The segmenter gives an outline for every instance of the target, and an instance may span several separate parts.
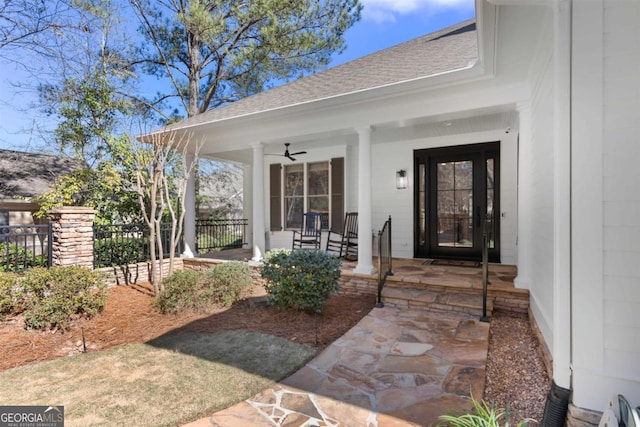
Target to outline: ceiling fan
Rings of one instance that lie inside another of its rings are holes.
[[[285,150],[284,154],[278,156],[282,156],[287,158],[291,160],[291,161],[295,161],[296,160],[293,156],[305,154],[307,153],[306,151],[302,151],[291,153],[289,151],[289,147],[290,143],[285,143]]]

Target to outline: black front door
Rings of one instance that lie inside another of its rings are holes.
[[[499,179],[499,142],[468,145],[415,151],[415,180],[416,184],[415,205],[415,257],[463,259],[481,259],[483,239],[483,232],[487,234],[489,258],[492,262],[499,262]]]

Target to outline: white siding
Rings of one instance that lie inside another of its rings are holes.
[[[527,234],[530,238],[528,254],[529,260],[521,260],[528,263],[528,285],[530,292],[530,302],[532,311],[548,346],[553,354],[553,313],[554,295],[553,291],[554,277],[554,182],[553,89],[553,63],[547,60],[539,62],[540,67],[532,77],[533,83],[533,96],[530,107],[531,121],[530,138],[520,140],[520,162],[530,175],[523,178],[520,191],[520,198],[527,198],[527,205],[530,212],[522,216],[527,218]],[[541,48],[542,54],[549,58],[550,43]]]

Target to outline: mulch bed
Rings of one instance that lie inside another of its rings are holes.
[[[23,365],[80,353],[85,349],[91,352],[129,343],[145,342],[164,334],[186,332],[213,332],[227,330],[244,329],[282,337],[294,342],[314,345],[321,350],[341,336],[369,312],[376,302],[373,296],[356,297],[334,296],[328,302],[323,313],[317,316],[294,310],[281,310],[267,306],[251,306],[247,297],[229,309],[219,309],[204,313],[190,313],[179,315],[164,315],[152,306],[153,292],[151,285],[146,283],[132,286],[118,286],[110,289],[106,307],[100,315],[88,320],[78,320],[69,331],[30,331],[24,329],[24,323],[20,317],[0,322],[0,371]],[[260,289],[256,288],[252,292],[259,293]]]

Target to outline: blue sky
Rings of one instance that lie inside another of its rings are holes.
[[[362,19],[346,32],[347,50],[341,55],[335,57],[330,66],[334,66],[348,61],[420,36],[473,17],[474,13],[474,0],[360,0],[364,6]],[[24,151],[50,151],[36,131],[31,131],[39,126],[51,128],[55,125],[45,114],[31,107],[35,99],[34,94],[28,91],[16,89],[15,84],[27,84],[31,77],[24,75],[12,64],[0,61],[0,148]]]

